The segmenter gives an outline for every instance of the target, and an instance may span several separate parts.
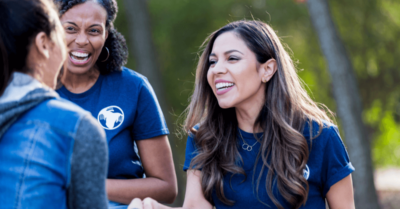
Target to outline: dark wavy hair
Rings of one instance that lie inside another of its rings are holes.
[[[62,30],[61,25],[57,27],[56,21],[59,21],[54,5],[51,1],[45,0],[0,0],[0,76],[0,94],[1,96],[10,81],[12,74],[16,71],[24,73],[30,72],[27,66],[27,58],[31,44],[35,37],[40,32],[44,32],[47,36],[52,37],[54,31],[58,30]]]
[[[209,57],[217,37],[226,32],[232,32],[238,35],[255,55],[258,63],[264,63],[270,59],[275,59],[277,64],[277,71],[266,84],[264,104],[253,127],[261,127],[263,131],[263,136],[259,141],[261,145],[254,167],[255,174],[258,161],[263,161],[263,166],[257,178],[253,176],[252,181],[255,186],[258,199],[264,204],[258,196],[258,191],[263,173],[267,171],[265,190],[277,208],[283,208],[271,190],[276,186],[280,194],[293,208],[297,208],[306,203],[308,195],[308,183],[302,174],[310,155],[307,140],[302,133],[306,123],[312,121],[316,122],[322,131],[323,121],[332,122],[327,113],[332,113],[325,107],[321,108],[309,97],[298,76],[294,65],[289,55],[285,50],[274,30],[268,24],[258,21],[236,21],[228,24],[210,35],[203,44],[204,49],[198,63],[196,72],[195,89],[189,106],[187,110],[188,114],[184,126],[185,131],[195,135],[195,143],[198,149],[198,155],[191,161],[191,169],[201,168],[202,175],[201,179],[202,189],[206,199],[212,202],[211,195],[214,188],[219,199],[227,205],[233,205],[234,201],[227,199],[224,193],[223,177],[227,174],[245,174],[244,169],[237,165],[237,160],[241,159],[237,145],[238,122],[234,108],[222,109],[219,104],[207,80],[207,73],[210,66]],[[310,138],[315,138],[321,131],[314,132],[310,123]],[[201,124],[197,130],[193,128],[196,124]]]
[[[118,8],[116,0],[96,0],[96,2],[102,6],[107,12],[106,28],[108,31],[108,37],[105,42],[104,47],[108,48],[110,53],[109,58],[103,62],[101,61],[107,57],[106,50],[102,50],[102,52],[99,57],[96,63],[101,74],[105,74],[116,71],[120,71],[123,69],[121,67],[126,64],[128,56],[128,50],[127,45],[125,39],[122,34],[117,31],[114,27],[114,23],[118,10]],[[89,0],[53,0],[59,8],[59,13],[60,17],[66,12],[70,9],[76,5],[84,3]]]

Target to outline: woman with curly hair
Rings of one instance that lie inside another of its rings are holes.
[[[303,87],[290,57],[283,47],[279,39],[271,27],[261,21],[239,21],[230,23],[210,35],[197,67],[195,87],[188,110],[185,129],[189,134],[186,150],[184,169],[187,173],[186,195],[183,208],[211,209],[215,208],[301,208],[314,209],[325,208],[325,198],[331,209],[354,209],[354,204],[352,183],[350,173],[354,171],[336,126],[327,115],[330,111],[321,109],[308,95]],[[133,200],[129,208],[167,208],[148,197],[142,202],[137,199]]]
[[[66,40],[68,48],[67,66],[60,79],[62,86],[56,91],[63,97],[91,112],[101,126],[105,129],[109,148],[109,157],[108,178],[106,183],[107,193],[111,207],[124,208],[134,197],[143,198],[149,196],[161,202],[172,203],[177,195],[177,185],[171,151],[167,136],[169,132],[162,112],[153,90],[146,77],[122,66],[126,63],[128,53],[123,36],[115,29],[113,24],[117,13],[117,4],[115,0],[54,0],[59,6],[61,22],[66,33]]]

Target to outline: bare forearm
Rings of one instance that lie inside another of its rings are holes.
[[[140,179],[129,179],[125,180],[115,179],[107,179],[107,184],[106,182],[108,199],[112,201],[128,204],[130,203],[132,199],[137,198],[143,199],[147,197],[150,197],[160,202],[165,203],[172,203],[175,198],[177,193],[176,188],[173,184],[163,180],[157,178],[151,177]]]

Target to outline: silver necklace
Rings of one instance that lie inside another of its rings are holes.
[[[253,145],[249,145],[244,139],[239,129],[239,133],[242,140],[244,144],[242,145],[242,149],[250,152],[251,150],[252,152],[253,146],[255,146],[258,142],[257,140]]]

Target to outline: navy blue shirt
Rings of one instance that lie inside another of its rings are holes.
[[[115,72],[105,75],[100,75],[96,82],[88,91],[78,94],[71,93],[64,86],[57,90],[60,96],[69,100],[75,103],[92,114],[105,130],[109,149],[109,157],[108,178],[119,179],[143,178],[144,172],[136,145],[135,140],[141,140],[163,135],[169,134],[163,114],[159,105],[155,94],[151,86],[146,78],[140,74],[124,67],[121,72]]]
[[[355,170],[350,161],[346,149],[340,137],[336,126],[324,124],[324,128],[319,136],[312,140],[312,144],[307,165],[303,172],[309,184],[309,190],[308,199],[305,206],[300,207],[303,209],[316,209],[325,208],[325,197],[331,186],[347,176]],[[253,183],[253,171],[258,152],[260,148],[260,143],[257,143],[252,133],[249,133],[239,130],[247,144],[252,145],[255,143],[251,152],[242,149],[243,141],[239,138],[237,139],[238,149],[240,154],[243,159],[243,163],[239,163],[246,173],[247,179],[244,175],[238,174],[233,175],[229,173],[224,176],[224,191],[227,198],[236,202],[233,206],[226,205],[218,199],[215,190],[212,192],[212,198],[216,208],[250,208],[255,209],[262,208],[266,208],[266,204],[272,208],[276,208],[267,193],[265,186],[268,168],[264,171],[259,185],[258,196]],[[191,161],[196,155],[197,151],[193,136],[194,135],[190,135],[187,140],[186,153],[186,159],[184,165],[184,171],[189,170]],[[274,186],[273,191],[274,195],[284,208],[291,208],[290,204],[280,195],[278,189]],[[254,182],[256,182],[262,166],[262,160],[260,159],[257,164]],[[303,134],[307,140],[310,148],[310,143],[308,139],[310,138],[309,125],[306,125],[304,129]],[[318,126],[315,122],[313,127],[313,132],[318,132]],[[262,133],[258,133],[257,136],[261,137]],[[263,202],[262,204],[259,199]]]

